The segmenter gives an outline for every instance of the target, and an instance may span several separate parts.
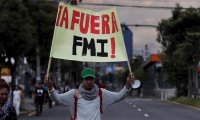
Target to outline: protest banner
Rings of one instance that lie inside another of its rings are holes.
[[[127,61],[127,55],[122,34],[121,29],[120,23],[116,9],[116,7],[106,10],[100,12],[96,12],[67,4],[60,2],[59,4],[54,33],[51,49],[50,57],[63,59],[79,61],[96,62],[108,62],[123,61]]]
[[[79,61],[92,62],[106,62],[127,61],[129,65],[129,63],[126,51],[122,34],[121,27],[117,12],[116,7],[106,10],[98,12],[93,11],[68,4],[60,2],[58,8],[57,16],[55,26],[50,55],[50,58],[47,71],[49,71],[51,62],[51,58],[58,58],[62,59]],[[129,69],[130,71],[130,64]]]

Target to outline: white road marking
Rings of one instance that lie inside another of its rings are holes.
[[[149,115],[148,114],[144,114],[145,117],[149,117]]]
[[[133,105],[133,107],[136,107],[136,105]]]
[[[133,103],[128,103],[131,105]]]
[[[138,110],[139,111],[141,111],[140,107]]]

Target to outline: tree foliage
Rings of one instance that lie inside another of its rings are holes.
[[[1,57],[0,55],[1,62],[0,60],[1,63],[5,63],[5,58],[8,58],[8,62],[6,63],[10,68],[11,62],[10,64],[10,59],[11,57],[15,58],[16,63],[17,63],[18,57],[21,56],[22,56],[28,52],[32,47],[35,41],[33,36],[34,30],[33,26],[31,26],[30,22],[31,20],[28,13],[27,9],[23,6],[19,0],[1,0],[0,3],[0,34],[1,38],[0,45],[0,51]],[[12,68],[11,71],[12,72],[13,72]]]
[[[29,58],[29,62],[31,62],[35,63],[36,49],[38,46],[41,52],[40,51],[41,64],[42,65],[46,64],[49,58],[49,56],[53,35],[55,23],[56,16],[57,12],[57,8],[51,3],[47,2],[44,1],[46,0],[38,0],[35,2],[31,0],[24,0],[23,3],[26,7],[28,10],[29,15],[32,20],[31,23],[31,25],[33,25],[35,29],[34,39],[36,40],[35,43],[36,41],[35,47],[30,50],[28,54]]]
[[[191,7],[192,8],[186,9],[184,10],[178,3],[176,7],[172,12],[172,17],[170,18],[161,20],[158,25],[157,29],[159,32],[157,39],[158,42],[162,44],[163,48],[163,53],[161,54],[162,58],[163,67],[167,75],[167,80],[172,83],[174,84],[178,82],[178,81],[187,82],[189,77],[188,71],[190,67],[194,68],[192,72],[197,72],[197,68],[198,62],[200,58],[200,47],[199,49],[200,41],[199,37],[200,23],[200,15],[199,10]]]

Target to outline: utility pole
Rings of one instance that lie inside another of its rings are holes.
[[[144,56],[144,52],[142,48],[142,52],[141,50],[142,54],[142,56],[145,61],[146,58]]]
[[[146,43],[145,48],[145,60],[148,56],[147,57],[148,54],[148,45]]]
[[[36,83],[39,83],[41,79],[41,73],[40,60],[40,51],[38,45],[36,48]]]

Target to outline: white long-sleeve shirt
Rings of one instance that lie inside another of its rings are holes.
[[[96,99],[90,101],[86,100],[79,94],[77,104],[77,116],[76,120],[101,120],[100,105],[100,98],[99,96],[95,98]],[[124,100],[128,94],[128,93],[131,89],[128,90],[125,86],[120,92],[116,93],[117,92],[112,92],[105,89],[102,89],[102,110],[105,111],[105,109],[108,105]],[[75,103],[74,96],[74,91],[76,90],[71,90],[67,92],[62,94],[58,94],[55,90],[54,87],[50,92],[49,90],[49,95],[50,97],[53,101],[58,102],[67,106],[69,109],[72,116],[73,118],[74,114],[74,101]]]

